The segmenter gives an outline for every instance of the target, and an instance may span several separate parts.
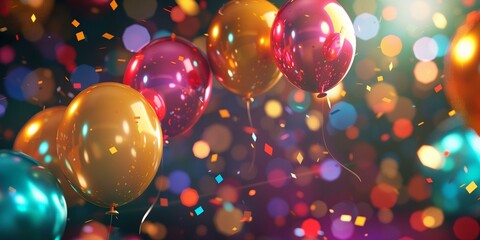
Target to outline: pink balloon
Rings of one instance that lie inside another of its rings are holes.
[[[297,87],[310,92],[319,93],[319,97],[326,96],[326,92],[342,81],[352,65],[356,47],[356,40],[352,23],[348,15],[340,4],[333,0],[296,0],[286,2],[279,11],[274,21],[271,36],[272,51],[278,67],[290,82]]]
[[[127,67],[124,78],[124,84],[129,85],[141,93],[153,107],[159,119],[161,119],[161,125],[165,139],[177,136],[186,132],[191,129],[198,120],[205,110],[210,98],[212,82],[212,75],[207,60],[202,52],[194,45],[190,42],[182,38],[173,36],[160,38],[151,42],[135,54],[131,59]]]

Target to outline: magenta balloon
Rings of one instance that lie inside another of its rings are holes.
[[[342,6],[333,0],[290,0],[283,5],[276,16],[272,29],[271,41],[272,51],[278,67],[290,82],[297,87],[310,92],[319,93],[319,96],[325,96],[325,92],[329,90],[342,81],[352,65],[356,47],[356,41],[352,22]]]
[[[193,127],[205,110],[210,98],[212,82],[212,75],[207,60],[201,51],[194,45],[190,42],[182,38],[172,36],[160,38],[151,42],[135,54],[131,59],[127,67],[124,78],[124,83],[142,93],[156,111],[158,116],[161,121],[161,126],[164,134],[164,138],[169,138],[174,137],[186,132]]]

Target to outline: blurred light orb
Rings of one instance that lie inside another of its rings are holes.
[[[195,142],[192,148],[192,149],[194,156],[200,159],[203,159],[207,157],[210,153],[210,148],[209,144],[206,141],[202,140],[198,140],[200,141]]]
[[[436,58],[437,55],[439,50],[438,46],[436,42],[433,38],[426,37],[422,37],[415,42],[413,48],[414,54],[417,59],[421,61],[430,61]]]
[[[435,62],[433,61],[429,61],[427,62],[417,62],[415,65],[413,73],[414,73],[415,79],[419,82],[423,84],[429,84],[433,82],[437,79],[439,71],[437,66]]]
[[[435,26],[439,29],[445,29],[447,25],[448,22],[444,14],[437,12],[433,14],[432,20]]]
[[[99,74],[96,71],[94,67],[84,64],[82,64],[75,68],[70,78],[70,81],[73,86],[73,88],[79,90],[77,91],[81,91],[99,82],[100,78]]]
[[[394,57],[401,53],[402,47],[402,42],[400,38],[398,36],[394,35],[386,35],[381,41],[380,47],[383,54],[388,57]]]
[[[273,99],[266,101],[264,108],[265,112],[269,117],[274,119],[278,118],[282,115],[283,111],[283,107],[281,103],[277,100]]]
[[[323,125],[323,115],[321,112],[314,110],[310,110],[308,113],[306,118],[305,119],[306,124],[309,130],[312,131],[318,131]]]
[[[185,172],[181,170],[175,170],[168,175],[168,177],[170,185],[169,190],[173,193],[177,194],[181,194],[182,191],[190,186],[191,181],[189,175]]]
[[[448,37],[443,34],[437,34],[432,37],[435,41],[438,47],[438,50],[437,57],[444,57],[446,54],[449,48],[450,40]]]
[[[319,168],[320,174],[321,177],[326,181],[331,182],[337,180],[341,173],[342,169],[340,165],[334,160],[330,159],[326,159],[328,160],[323,161]]]
[[[356,36],[361,39],[364,40],[369,40],[373,38],[378,34],[380,27],[380,25],[378,19],[373,15],[369,13],[363,13],[355,17],[353,24]]]
[[[289,206],[287,202],[283,199],[279,197],[274,197],[268,202],[267,207],[268,212],[270,216],[275,217],[284,217],[288,215],[289,213]]]
[[[372,109],[374,113],[378,114],[379,113],[388,113],[394,111],[399,97],[398,96],[396,90],[394,86],[388,83],[381,82],[372,86],[370,92],[366,92],[366,97],[367,103],[370,109]]]
[[[311,100],[311,96],[304,91],[303,90],[295,89],[296,90],[291,91],[288,97],[287,103],[292,110],[296,112],[305,112],[308,108],[310,106]]]
[[[430,145],[422,145],[417,152],[417,155],[423,165],[429,168],[438,170],[438,169],[442,168],[445,164],[445,159],[443,155],[434,147]]]
[[[332,107],[329,114],[329,119],[330,123],[335,129],[340,130],[344,130],[351,126],[356,122],[357,118],[357,113],[354,107],[349,103],[342,101],[341,101],[332,106]]]
[[[157,7],[157,1],[155,0],[124,0],[123,3],[123,7],[128,17],[129,17],[135,20],[145,20],[150,18],[155,14]]]
[[[147,29],[146,28],[142,26],[137,24],[133,24],[126,28],[123,33],[122,38],[122,39],[124,46],[128,51],[133,52],[137,52],[149,43],[151,38],[149,33]]]
[[[228,150],[230,147],[233,141],[233,137],[232,133],[230,129],[224,125],[216,123],[209,126],[205,129],[202,135],[202,139],[208,144],[211,150],[212,151],[216,153],[222,153]]]

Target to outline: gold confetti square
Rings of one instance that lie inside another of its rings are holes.
[[[455,115],[456,113],[456,111],[454,110],[452,110],[448,112],[448,115],[451,117]]]
[[[469,183],[466,187],[467,192],[470,194],[475,190],[477,189],[477,186],[475,182],[473,181]]]
[[[350,222],[352,220],[352,216],[350,215],[348,215],[342,214],[340,218],[341,221],[344,222]]]
[[[112,34],[108,33],[105,33],[101,36],[104,38],[110,40],[114,37]]]
[[[113,146],[109,148],[109,150],[112,155],[118,152],[117,151],[117,150],[115,146]]]
[[[114,0],[110,2],[110,7],[113,8],[111,9],[115,11],[118,6],[118,5],[115,0]]]
[[[85,39],[85,35],[84,35],[83,31],[76,33],[76,35],[77,41],[81,41]]]
[[[219,112],[221,118],[230,118],[230,114],[228,110],[226,109],[220,109]]]
[[[78,27],[80,24],[75,18],[71,23],[74,27]]]
[[[355,220],[354,225],[363,227],[364,226],[366,221],[366,217],[362,216],[357,216]]]
[[[304,158],[303,157],[301,153],[298,153],[297,158],[296,156],[296,160],[297,160],[299,164],[302,164]]]
[[[379,82],[384,80],[383,76],[378,76],[377,79],[378,83]]]

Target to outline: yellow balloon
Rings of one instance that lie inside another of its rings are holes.
[[[57,134],[57,149],[59,161],[65,176],[80,195],[88,201],[99,206],[110,208],[123,205],[135,199],[144,192],[154,177],[160,163],[163,149],[162,131],[155,111],[139,92],[125,85],[117,83],[100,83],[87,88],[75,97],[68,107],[60,123]]]
[[[445,65],[444,69],[446,82],[445,87],[446,94],[452,105],[459,113],[463,114],[468,125],[472,128],[480,135],[480,98],[479,94],[480,88],[480,74],[479,70],[480,62],[480,14],[477,10],[468,15],[466,20],[458,29],[451,42],[447,56],[445,56]]]
[[[83,204],[84,200],[74,191],[63,174],[57,158],[56,137],[57,129],[66,109],[65,105],[48,108],[38,113],[28,120],[19,132],[15,140],[13,148],[15,150],[21,152],[30,156],[47,168],[57,177],[65,197],[68,206],[70,207],[77,204]]]
[[[241,0],[237,1],[231,1],[224,6],[216,15],[212,21],[208,30],[207,49],[207,55],[210,62],[212,70],[219,82],[228,90],[247,99],[254,96],[262,94],[274,86],[280,78],[281,74],[276,65],[270,49],[270,31],[278,9],[272,4],[264,0]]]

